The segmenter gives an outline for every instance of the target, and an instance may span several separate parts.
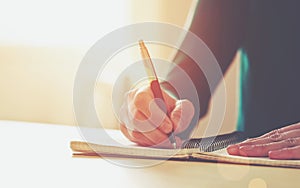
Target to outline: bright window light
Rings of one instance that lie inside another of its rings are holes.
[[[96,0],[83,0],[79,1],[69,0],[9,0],[0,2],[0,44],[7,43],[14,43],[18,44],[23,43],[27,44],[66,45],[92,45],[105,34],[110,32],[126,24],[128,18],[127,14],[130,7],[124,0],[110,0],[106,1]]]

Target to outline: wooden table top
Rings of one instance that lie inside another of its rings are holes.
[[[232,187],[262,188],[273,187],[299,187],[300,183],[300,169],[266,167],[228,164],[205,162],[169,161],[158,162],[154,160],[140,159],[128,159],[89,157],[73,157],[69,145],[70,140],[82,140],[79,131],[77,127],[58,125],[35,123],[30,123],[11,121],[0,121],[0,146],[1,150],[0,169],[0,187],[93,187],[128,187],[132,188],[163,187]],[[142,167],[136,164],[154,164],[147,167]],[[132,167],[124,167],[124,163],[129,165]]]

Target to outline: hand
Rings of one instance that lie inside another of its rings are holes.
[[[170,113],[170,119],[166,114],[157,104],[156,98],[154,101],[154,96],[150,88],[151,87],[144,87],[135,89],[128,92],[125,98],[125,101],[121,108],[120,118],[121,122],[120,128],[123,134],[131,141],[143,146],[151,146],[169,148],[172,146],[169,140],[169,135],[173,129],[177,145],[180,146],[183,141],[176,135],[183,131],[187,128],[191,121],[194,114],[194,109],[193,105],[190,101],[186,100],[177,100],[169,95],[163,89],[163,96],[166,103],[166,107]]]
[[[236,155],[252,157],[260,157],[267,156],[271,159],[300,159],[300,123],[295,124],[278,129],[256,138],[252,138],[238,144],[229,146],[227,149],[228,153],[232,155]]]

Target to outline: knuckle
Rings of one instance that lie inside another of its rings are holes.
[[[271,131],[269,137],[268,135],[269,140],[274,141],[274,142],[281,141],[283,139],[284,135],[285,134],[281,132],[280,129],[274,129],[276,130]]]
[[[271,131],[270,134],[271,135],[276,135],[280,133],[280,130],[279,129],[275,129]]]
[[[277,135],[280,131],[277,129],[275,129],[273,130],[266,134],[268,134],[268,136]]]
[[[288,138],[284,140],[284,143],[289,147],[296,146],[297,144],[297,139],[295,138]]]

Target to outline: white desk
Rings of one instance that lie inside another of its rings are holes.
[[[296,169],[264,167],[201,162],[167,161],[159,165],[146,168],[127,168],[118,166],[100,158],[74,158],[69,147],[69,141],[81,139],[78,131],[76,127],[63,126],[44,124],[4,121],[0,121],[0,145],[1,149],[0,170],[0,187],[6,188],[13,187],[52,187],[82,187],[128,187],[132,188],[149,187],[229,187],[249,187],[253,188],[274,187],[299,187],[300,183],[300,170]],[[122,160],[130,160],[128,159],[119,159]]]

